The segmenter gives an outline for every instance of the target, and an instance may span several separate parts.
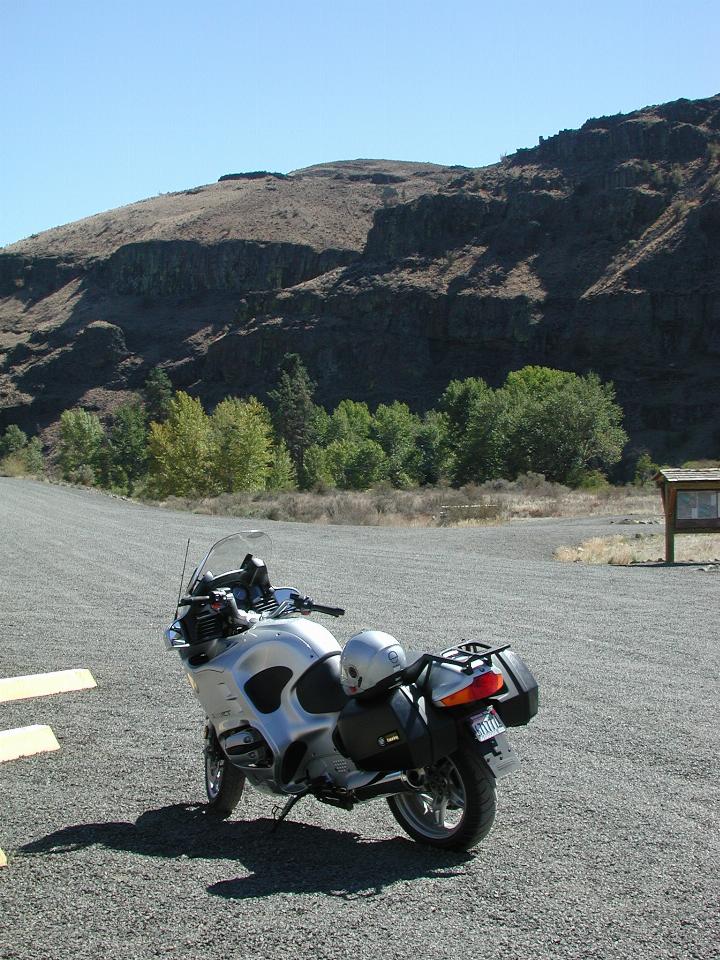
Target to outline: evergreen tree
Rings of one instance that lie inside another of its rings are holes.
[[[154,421],[162,421],[167,417],[170,411],[170,404],[173,397],[173,388],[168,374],[159,367],[155,367],[148,376],[145,382],[143,392],[148,418]]]
[[[116,478],[115,482],[110,484],[124,487],[131,495],[138,480],[145,474],[148,454],[147,449],[148,429],[146,412],[140,404],[131,402],[122,405],[115,410],[113,421],[109,437],[109,444],[111,468]]]
[[[301,357],[293,352],[284,356],[278,368],[279,375],[277,385],[268,395],[273,405],[272,418],[277,437],[284,441],[289,451],[299,480],[304,483],[304,454],[315,438],[315,422],[317,415],[317,408],[313,400],[316,385],[311,379]]]

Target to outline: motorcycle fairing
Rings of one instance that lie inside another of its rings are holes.
[[[180,651],[184,667],[195,691],[215,729],[221,744],[226,736],[247,726],[255,726],[258,713],[262,716],[262,734],[273,756],[270,766],[242,766],[243,771],[257,788],[274,793],[296,793],[305,790],[307,778],[319,777],[326,768],[334,771],[334,779],[344,784],[356,773],[356,767],[336,750],[332,736],[340,706],[336,696],[328,698],[323,711],[317,692],[313,693],[312,674],[320,671],[323,663],[339,659],[340,646],[330,632],[314,621],[289,618],[262,622],[236,637],[222,641],[224,649],[207,662],[200,662],[185,650]]]

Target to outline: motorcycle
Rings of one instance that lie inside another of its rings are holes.
[[[272,541],[260,531],[246,531],[223,538],[213,545],[193,573],[184,596],[179,597],[174,621],[165,632],[165,646],[178,652],[189,683],[207,715],[204,733],[205,780],[209,811],[223,818],[231,815],[248,783],[262,792],[286,799],[279,821],[305,796],[346,810],[369,799],[384,798],[399,825],[413,840],[439,848],[468,850],[489,833],[496,814],[496,782],[517,770],[520,762],[507,737],[506,728],[527,724],[538,710],[538,684],[527,666],[509,645],[464,641],[438,655],[427,653],[409,658],[398,640],[382,631],[364,630],[350,638],[343,649],[328,629],[308,617],[313,614],[342,617],[344,609],[318,603],[291,587],[273,588],[267,567]]]

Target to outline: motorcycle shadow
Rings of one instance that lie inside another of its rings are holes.
[[[176,804],[143,813],[135,823],[113,822],[69,826],[22,847],[23,852],[31,854],[61,854],[100,845],[108,849],[155,857],[235,860],[246,868],[248,875],[211,884],[207,889],[210,894],[231,899],[256,898],[282,893],[320,893],[347,899],[374,897],[386,887],[401,880],[457,878],[465,874],[463,867],[473,860],[472,854],[434,850],[400,837],[388,839],[369,839],[351,831],[343,831],[287,820],[278,826],[273,819],[263,818],[247,821],[220,821],[208,814],[205,806]]]

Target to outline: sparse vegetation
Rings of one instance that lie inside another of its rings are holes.
[[[578,491],[547,481],[540,475],[532,474],[512,481],[500,480],[457,488],[438,486],[399,490],[386,484],[367,491],[345,491],[325,488],[324,492],[294,491],[290,492],[266,491],[253,494],[227,494],[199,499],[169,497],[162,504],[170,508],[188,510],[197,514],[316,523],[394,526],[479,526],[529,518],[621,514],[628,516],[658,515],[660,504],[658,495],[631,486],[607,488],[601,491]]]
[[[44,471],[44,461],[42,453],[42,446],[37,436],[29,439],[26,434],[15,425],[10,424],[0,439],[0,475],[17,477],[22,476],[40,476]]]
[[[634,478],[633,482],[638,486],[643,486],[651,483],[653,478],[660,469],[659,465],[653,461],[649,453],[646,451],[639,456],[636,465]]]
[[[637,533],[633,535],[622,535],[591,538],[576,546],[563,546],[556,549],[554,556],[560,561],[593,564],[628,565],[633,563],[664,562],[664,538],[662,534],[643,534]],[[720,535],[698,535],[677,536],[675,543],[675,562],[720,563]]]

